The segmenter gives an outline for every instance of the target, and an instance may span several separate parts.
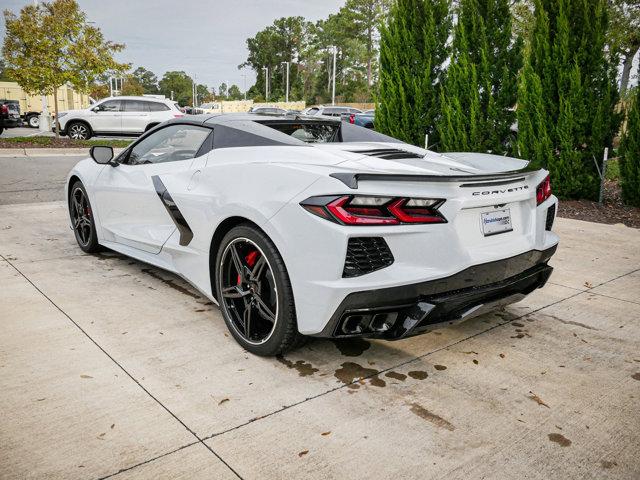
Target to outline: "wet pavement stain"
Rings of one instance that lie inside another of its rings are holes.
[[[313,365],[302,360],[295,361],[295,363],[287,359],[280,355],[279,354],[276,358],[279,362],[286,366],[290,369],[294,369],[298,371],[299,376],[303,377],[310,376],[319,371],[319,369],[313,367]]]
[[[631,377],[636,380],[640,381],[640,372],[633,374]]]
[[[442,371],[447,369],[447,367],[443,365],[434,365],[434,368],[439,371]]]
[[[558,444],[563,447],[567,447],[571,445],[572,444],[571,440],[570,440],[561,434],[557,433],[549,433],[548,436],[549,440],[553,442]]]
[[[409,371],[408,374],[411,378],[419,380],[423,380],[427,378],[428,377],[428,373],[424,371]]]
[[[614,461],[611,461],[603,460],[600,462],[601,468],[606,469],[610,469],[617,465],[618,464]]]
[[[191,297],[197,299],[201,299],[201,296],[194,292],[176,283],[175,283],[173,279],[166,279],[157,274],[156,272],[151,269],[146,268],[141,270],[144,273],[160,281],[166,285],[183,294]]]
[[[386,382],[378,377],[378,370],[363,367],[357,363],[351,362],[343,362],[341,368],[335,371],[334,375],[337,379],[350,388],[359,388],[358,384],[353,382],[359,379],[363,379],[369,376],[370,385],[378,387],[386,387]]]
[[[353,338],[351,339],[333,339],[332,341],[336,347],[340,351],[342,355],[350,357],[356,357],[361,355],[365,351],[369,349],[371,345],[371,343],[363,339],[357,338]]]
[[[419,417],[431,423],[440,428],[443,428],[450,431],[455,431],[455,426],[448,421],[441,417],[429,411],[420,405],[416,403],[412,403],[410,406],[410,411]]]
[[[385,376],[396,380],[403,381],[407,378],[407,375],[392,371],[385,373]]]

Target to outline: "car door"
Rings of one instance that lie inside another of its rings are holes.
[[[181,231],[181,241],[188,236],[188,232],[184,232],[179,209],[173,200],[162,179],[168,176],[184,174],[189,179],[194,159],[207,155],[208,149],[203,147],[203,143],[212,132],[210,128],[185,124],[171,124],[154,132],[138,141],[119,158],[117,167],[109,166],[102,170],[94,186],[95,199],[103,240],[121,244],[154,254],[159,253],[163,245],[177,228]]]
[[[121,129],[121,121],[122,117],[121,104],[121,100],[107,100],[97,105],[91,109],[91,115],[89,116],[89,120],[92,130],[97,133],[120,133]]]
[[[122,100],[122,117],[121,131],[125,134],[138,134],[143,133],[150,122],[149,102],[138,100]]]

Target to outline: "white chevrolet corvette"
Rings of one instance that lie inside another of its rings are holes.
[[[398,339],[418,334],[440,323],[463,319],[520,299],[545,283],[553,270],[547,263],[557,247],[558,237],[551,231],[557,206],[546,170],[529,171],[527,161],[478,153],[437,154],[336,119],[300,116],[271,117],[254,114],[188,116],[167,122],[151,130],[114,158],[111,147],[92,147],[91,158],[79,162],[68,175],[67,190],[71,224],[80,248],[88,253],[106,247],[180,275],[219,306],[230,331],[241,346],[258,355],[277,355],[298,346],[306,335],[335,338],[359,336]]]

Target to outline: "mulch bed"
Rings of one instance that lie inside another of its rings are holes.
[[[68,138],[42,137],[20,137],[18,138],[8,138],[4,139],[0,138],[0,149],[16,148],[87,148],[96,145],[110,145],[114,147],[125,147],[132,141],[128,140],[72,140]]]
[[[597,202],[586,200],[560,200],[559,205],[558,216],[568,218],[607,224],[617,224],[621,223],[629,227],[640,228],[640,208],[627,206],[622,203],[619,186],[616,181],[608,180],[605,183],[604,201],[602,205]]]

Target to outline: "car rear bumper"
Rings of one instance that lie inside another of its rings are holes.
[[[22,121],[20,117],[9,117],[11,118],[6,118],[0,119],[0,127],[5,128],[11,128],[20,127],[22,123]]]
[[[344,337],[363,336],[390,339],[399,339],[425,332],[433,325],[467,318],[497,307],[517,301],[546,283],[553,270],[547,263],[556,250],[556,245],[545,250],[534,250],[509,258],[473,266],[448,277],[414,284],[351,293],[341,303],[323,330],[313,336],[324,337]]]

